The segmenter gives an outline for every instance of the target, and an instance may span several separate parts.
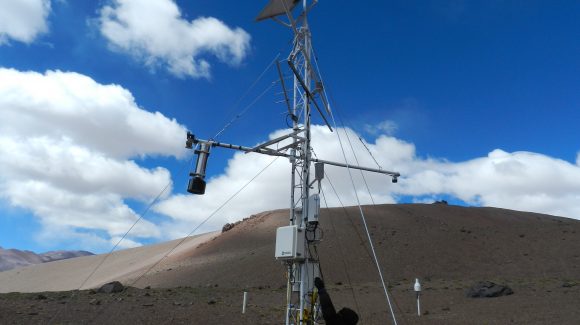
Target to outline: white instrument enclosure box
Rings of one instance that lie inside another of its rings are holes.
[[[278,260],[295,260],[304,259],[305,237],[302,230],[296,225],[290,225],[292,226],[278,227],[276,234],[275,258]]]
[[[318,223],[319,221],[320,209],[320,198],[318,194],[314,194],[309,197],[308,202],[307,217],[307,221],[310,223]]]

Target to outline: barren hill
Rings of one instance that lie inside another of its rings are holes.
[[[580,222],[576,220],[524,212],[493,208],[475,208],[441,205],[383,205],[364,209],[371,235],[386,278],[395,281],[418,278],[442,279],[519,278],[580,278]],[[226,286],[247,286],[284,285],[283,268],[273,257],[276,226],[288,225],[287,210],[278,210],[257,215],[200,247],[172,260],[165,268],[172,268],[170,277],[161,272],[146,277],[139,285],[172,286],[186,285],[195,286],[216,283]],[[372,283],[379,280],[370,252],[358,209],[353,207],[345,209],[337,208],[323,210],[320,223],[325,235],[318,249],[324,274],[335,282],[347,283],[347,273],[354,284]]]
[[[576,324],[580,316],[577,304],[580,299],[580,221],[546,215],[493,208],[476,208],[442,205],[402,204],[364,207],[369,230],[395,305],[402,323],[451,324],[502,324],[509,323],[532,324]],[[210,308],[225,318],[203,318],[206,324],[279,323],[283,310],[285,291],[284,267],[273,259],[276,226],[288,225],[288,210],[278,210],[258,214],[238,224],[227,232],[210,234],[190,239],[145,275],[141,275],[175,246],[176,241],[119,252],[107,260],[85,288],[116,279],[136,287],[152,286],[150,296],[160,295],[151,314],[157,317],[178,311],[161,309],[163,299],[168,299],[162,288],[175,288],[172,292],[176,297],[201,295],[202,300],[212,296],[217,307],[208,307],[204,302],[174,315],[185,320]],[[337,306],[347,305],[357,310],[365,324],[384,324],[390,322],[376,267],[373,263],[358,207],[324,209],[319,222],[324,233],[318,251],[325,279]],[[0,273],[0,291],[35,291],[75,289],[103,256],[92,256],[34,266]],[[516,292],[511,296],[489,299],[466,298],[465,292],[474,282],[488,280],[508,285]],[[239,315],[239,296],[244,289],[250,291],[252,312],[233,322],[227,321],[229,314]],[[412,283],[416,277],[424,283],[423,302],[425,315],[417,318]],[[124,297],[127,308],[115,307],[120,312],[139,305],[130,305],[133,298]],[[156,322],[143,316],[135,315],[135,322]],[[139,289],[132,289],[131,297],[140,296]]]

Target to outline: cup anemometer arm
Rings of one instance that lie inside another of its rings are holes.
[[[187,191],[193,194],[201,195],[205,194],[206,183],[205,178],[208,158],[213,147],[219,147],[241,151],[248,153],[253,152],[273,156],[278,156],[293,159],[300,158],[293,154],[289,154],[268,148],[266,146],[275,144],[292,136],[297,136],[298,132],[294,132],[276,139],[267,142],[252,148],[243,146],[224,143],[211,140],[204,140],[196,138],[194,134],[187,132],[187,138],[185,148],[192,149],[197,156],[196,167],[189,175],[191,178],[189,181]],[[388,175],[392,177],[392,182],[397,184],[400,173],[379,169],[359,166],[330,161],[315,158],[311,158],[311,162],[355,169],[379,173]]]

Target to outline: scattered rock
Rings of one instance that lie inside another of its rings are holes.
[[[577,285],[578,285],[578,283],[570,281],[567,281],[562,284],[562,287],[569,288],[573,287]]]
[[[151,288],[151,286],[147,286],[143,289],[148,290],[152,289]]]
[[[39,313],[37,312],[29,312],[28,315],[39,315]]]
[[[469,289],[467,293],[467,297],[474,298],[489,298],[510,295],[514,293],[512,289],[505,285],[496,284],[492,282],[488,281],[481,281],[476,284]]]
[[[101,301],[97,299],[91,299],[89,303],[89,304],[94,305],[101,305]]]
[[[97,291],[93,289],[90,289],[88,292],[89,295],[93,295],[97,293]]]
[[[214,299],[209,300],[208,303],[207,301],[208,305],[213,305],[217,303],[218,302]]]
[[[152,303],[145,303],[147,304],[142,304],[142,306],[147,307],[151,307],[155,305]]]
[[[43,294],[39,294],[33,299],[38,300],[46,300],[47,298],[48,297]]]
[[[105,284],[98,289],[99,294],[100,293],[117,293],[122,292],[125,288],[121,283],[117,281],[114,281],[109,283]]]
[[[222,228],[222,233],[226,232],[232,229],[233,227],[234,229],[235,224],[233,223],[226,223]]]

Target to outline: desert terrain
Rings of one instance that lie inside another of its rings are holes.
[[[441,204],[396,204],[364,207],[371,236],[395,306],[398,324],[578,324],[580,319],[580,220],[493,208],[458,207]],[[282,324],[285,300],[284,266],[274,260],[275,228],[288,224],[288,210],[277,210],[254,215],[225,233],[217,232],[165,243],[120,251],[110,255],[88,256],[30,266],[0,273],[0,324]],[[337,307],[347,306],[357,311],[361,318],[360,324],[391,324],[391,318],[357,208],[322,209],[320,224],[325,234],[317,249],[327,288]],[[514,294],[495,298],[468,298],[465,292],[478,281],[490,281],[511,287]],[[116,279],[129,288],[120,293],[99,293],[94,289]],[[422,281],[421,316],[417,316],[413,286],[415,277]],[[243,291],[250,295],[246,314],[241,313]],[[101,266],[87,279],[99,264]]]

